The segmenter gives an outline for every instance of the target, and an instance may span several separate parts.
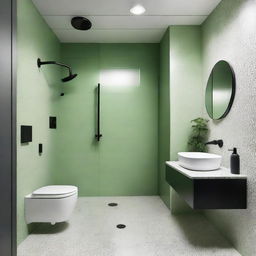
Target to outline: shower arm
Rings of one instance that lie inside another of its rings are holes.
[[[72,71],[71,67],[70,67],[67,65],[54,61],[41,61],[41,60],[39,57],[37,60],[37,65],[39,69],[41,66],[41,65],[54,64],[59,66],[66,67],[69,71],[69,75],[73,74],[72,73]]]

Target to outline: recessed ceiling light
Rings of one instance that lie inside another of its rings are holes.
[[[138,4],[136,5],[130,9],[130,12],[135,15],[139,15],[143,14],[146,10],[145,9],[142,5]]]

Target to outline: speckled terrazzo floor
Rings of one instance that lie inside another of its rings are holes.
[[[171,215],[169,210],[164,205],[159,197],[155,196],[149,197],[85,197],[79,198],[77,206],[73,215],[69,223],[62,224],[58,224],[54,226],[47,225],[42,225],[32,234],[27,237],[18,247],[18,256],[205,256],[209,255],[222,256],[236,256],[240,254],[234,249],[227,242],[202,215],[190,214],[175,216]],[[114,202],[118,203],[118,207],[110,207],[106,205],[110,202]],[[117,229],[116,224],[124,224],[128,227],[124,229]]]

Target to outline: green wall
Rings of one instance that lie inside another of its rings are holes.
[[[160,74],[159,79],[160,77],[159,86],[159,113],[158,126],[159,124],[158,133],[159,142],[158,149],[158,165],[159,175],[158,179],[159,185],[158,184],[159,194],[166,205],[169,207],[170,203],[170,189],[168,184],[165,178],[165,161],[170,160],[170,32],[168,28],[160,43]]]
[[[74,72],[78,73],[78,77],[71,82],[64,85],[65,95],[58,104],[59,111],[58,120],[57,139],[58,151],[55,168],[55,182],[59,184],[73,184],[79,186],[79,196],[106,196],[153,195],[157,194],[157,186],[158,124],[158,82],[159,60],[159,44],[62,44],[61,48],[62,56],[62,61],[72,66]],[[122,87],[121,84],[115,87],[102,85],[101,94],[101,128],[103,135],[101,142],[95,142],[95,118],[96,114],[95,99],[95,89],[98,82],[101,69],[140,69],[141,86]]]
[[[170,26],[170,92],[171,97],[170,101],[171,117],[170,122],[171,136],[170,141],[171,139],[171,160],[177,160],[177,152],[187,151],[188,138],[191,130],[191,120],[196,118],[202,116],[202,107],[203,103],[202,94],[202,67],[201,44],[201,26]]]
[[[52,161],[54,160],[54,133],[48,129],[48,116],[56,114],[56,103],[58,96],[58,89],[60,73],[58,68],[51,67],[44,67],[40,70],[37,69],[36,61],[38,57],[47,60],[52,59],[57,61],[60,57],[60,45],[57,39],[45,23],[34,7],[30,0],[18,1],[18,16],[17,39],[18,60],[17,67],[17,239],[19,244],[27,235],[29,227],[25,224],[24,217],[24,196],[30,193],[37,188],[52,183],[53,177]],[[27,144],[20,145],[20,125],[33,125],[33,142]],[[44,152],[40,157],[38,153],[38,143],[44,143]]]
[[[191,120],[202,115],[202,68],[201,45],[201,26],[170,26],[167,30],[162,39],[160,45],[160,74],[159,97],[159,193],[164,202],[174,212],[187,210],[186,204],[180,201],[177,194],[173,191],[170,191],[170,187],[165,180],[165,161],[170,160],[177,160],[177,152],[187,151],[187,144],[189,135],[191,128]]]
[[[202,116],[202,106],[203,102],[202,93],[202,67],[201,44],[201,26],[170,26],[170,143],[170,158],[172,161],[176,161],[178,152],[183,152],[188,150],[187,146],[189,135],[191,131],[191,120]],[[173,213],[192,211],[173,189],[171,189],[170,208]]]

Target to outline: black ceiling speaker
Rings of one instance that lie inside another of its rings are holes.
[[[72,26],[76,29],[79,30],[88,30],[90,29],[92,25],[89,19],[85,18],[86,17],[76,16],[78,17],[73,17],[71,21]]]

